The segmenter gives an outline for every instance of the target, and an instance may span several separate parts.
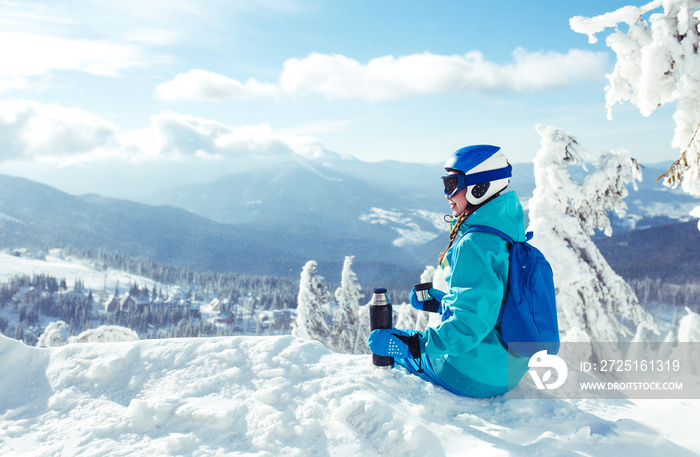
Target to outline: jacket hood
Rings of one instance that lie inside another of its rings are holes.
[[[480,207],[472,214],[465,221],[460,228],[460,233],[466,232],[471,226],[480,225],[489,226],[505,233],[515,241],[525,241],[524,214],[522,207],[515,192],[507,192],[499,196]]]

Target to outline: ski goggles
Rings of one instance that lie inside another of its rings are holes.
[[[512,167],[509,163],[507,166],[499,169],[484,171],[466,175],[463,173],[459,173],[449,174],[441,177],[443,182],[445,195],[449,198],[452,198],[461,190],[469,186],[511,177],[512,175]]]
[[[450,198],[454,197],[459,191],[468,186],[465,184],[466,180],[466,175],[460,173],[458,174],[451,174],[443,176],[441,178],[443,182],[445,195]]]

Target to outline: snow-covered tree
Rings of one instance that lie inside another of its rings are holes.
[[[362,297],[360,284],[358,284],[356,275],[351,268],[354,260],[354,256],[345,256],[341,279],[341,285],[335,292],[335,298],[338,306],[335,311],[333,317],[333,331],[329,343],[329,348],[336,352],[350,354],[354,354],[357,339],[359,303]]]
[[[569,174],[567,167],[573,165],[585,166],[582,157],[589,152],[563,130],[537,125],[542,145],[534,161],[534,168],[536,187],[528,204],[531,229],[535,235],[533,242],[544,254],[552,265],[557,295],[560,332],[564,341],[594,342],[617,341],[622,337],[634,335],[636,329],[628,327],[627,323],[656,330],[652,317],[641,307],[631,287],[611,269],[590,238],[598,228],[610,236],[612,231],[607,213],[611,209],[623,217],[627,208],[623,200],[627,195],[625,184],[641,179],[641,173],[637,164],[626,151],[613,151],[600,156],[596,170],[588,175],[582,184],[575,182]]]
[[[700,375],[700,366],[695,349],[696,345],[687,343],[696,343],[700,342],[700,314],[693,312],[689,307],[685,307],[686,314],[680,320],[677,326],[677,339],[678,343],[672,352],[665,360],[679,360],[683,366],[683,371],[698,376]]]
[[[115,342],[123,342],[139,340],[138,334],[131,329],[122,326],[114,325],[102,325],[95,329],[90,329],[83,332],[76,336],[69,337],[68,343],[92,343]]]
[[[678,342],[700,342],[700,314],[693,312],[689,307],[685,307],[686,315],[681,318],[678,327]]]
[[[330,335],[330,329],[326,319],[326,313],[325,308],[328,303],[330,298],[330,294],[322,282],[324,278],[317,273],[317,261],[311,260],[304,265],[300,278],[296,321],[293,326],[292,333],[295,336],[308,339],[314,339],[326,344]]]
[[[135,341],[139,339],[138,334],[131,329],[122,326],[112,325],[102,325],[95,329],[90,329],[83,332],[76,336],[70,336],[70,325],[63,321],[59,320],[51,323],[47,325],[44,331],[39,337],[37,343],[37,347],[51,347],[62,346],[67,344],[82,343],[116,342]]]
[[[614,71],[608,75],[609,84],[606,88],[606,101],[608,117],[612,119],[612,107],[617,103],[628,101],[637,106],[643,116],[648,116],[657,108],[677,101],[673,117],[676,126],[671,146],[680,150],[680,156],[664,176],[664,184],[671,186],[681,185],[685,192],[695,196],[700,195],[700,108],[700,23],[700,0],[654,0],[642,6],[626,6],[615,11],[591,18],[576,16],[569,21],[574,31],[588,35],[591,43],[597,42],[596,34],[612,27],[614,31],[606,38],[606,44],[618,55]],[[689,214],[700,218],[700,205]]]
[[[70,336],[70,325],[63,321],[59,320],[48,324],[41,335],[39,337],[37,341],[37,347],[53,347],[66,345]]]
[[[341,275],[341,285],[335,292],[336,301],[340,307],[348,307],[356,309],[357,308],[362,297],[361,287],[357,282],[357,277],[352,269],[352,265],[354,261],[354,256],[346,256],[344,260],[343,269]]]

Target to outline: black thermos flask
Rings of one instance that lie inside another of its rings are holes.
[[[392,307],[385,288],[375,288],[373,298],[370,307],[370,324],[371,330],[389,328],[393,328],[392,315]],[[372,354],[373,364],[378,367],[389,368],[393,367],[394,359],[390,356],[381,356],[376,354]]]

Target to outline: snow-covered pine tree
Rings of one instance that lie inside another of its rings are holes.
[[[700,375],[700,362],[697,356],[695,343],[700,343],[700,314],[693,312],[689,307],[685,307],[686,314],[680,320],[677,327],[677,344],[673,351],[665,360],[679,360],[683,366],[683,371],[697,376]]]
[[[700,342],[700,314],[693,312],[689,307],[685,307],[686,315],[681,318],[678,324],[678,342],[691,342],[695,343]]]
[[[39,337],[37,341],[37,347],[53,347],[66,345],[70,336],[70,325],[63,321],[59,320],[48,324],[45,328],[43,333]]]
[[[299,287],[296,322],[293,324],[292,335],[303,338],[317,340],[327,345],[330,334],[330,330],[326,318],[326,314],[325,307],[329,300],[330,294],[322,283],[324,278],[317,274],[317,261],[311,260],[304,265],[301,275]]]
[[[573,165],[585,166],[581,156],[589,152],[563,130],[538,125],[537,130],[541,136],[542,147],[534,160],[534,168],[536,187],[528,204],[531,229],[535,235],[533,242],[546,256],[553,268],[557,297],[560,333],[563,341],[596,342],[617,341],[622,337],[635,335],[635,328],[630,329],[626,323],[656,330],[653,318],[639,306],[637,298],[630,286],[611,269],[590,238],[598,227],[609,236],[612,231],[607,211],[613,210],[620,215],[625,215],[626,205],[623,200],[628,195],[624,184],[641,180],[641,173],[637,164],[627,151],[614,151],[601,156],[595,171],[589,174],[581,185],[573,181],[566,166]]]
[[[673,118],[676,125],[671,146],[680,150],[679,158],[664,176],[664,183],[669,186],[682,185],[683,191],[696,196],[700,195],[700,83],[700,35],[699,31],[700,17],[697,13],[700,4],[699,0],[654,0],[642,6],[626,6],[615,11],[591,18],[577,16],[570,20],[571,28],[578,33],[587,34],[591,43],[597,42],[595,35],[610,27],[615,30],[606,38],[606,43],[618,56],[613,72],[607,75],[610,84],[605,88],[608,118],[612,119],[612,108],[615,103],[628,101],[637,106],[643,116],[648,116],[657,108],[669,103],[677,102]],[[700,218],[700,205],[689,214]]]
[[[329,342],[329,348],[336,352],[348,354],[354,354],[357,337],[359,312],[359,303],[362,297],[360,285],[357,282],[357,277],[351,268],[354,260],[354,256],[346,256],[344,260],[343,268],[341,276],[341,286],[335,290],[335,298],[338,306],[334,312],[333,319],[333,330]]]

